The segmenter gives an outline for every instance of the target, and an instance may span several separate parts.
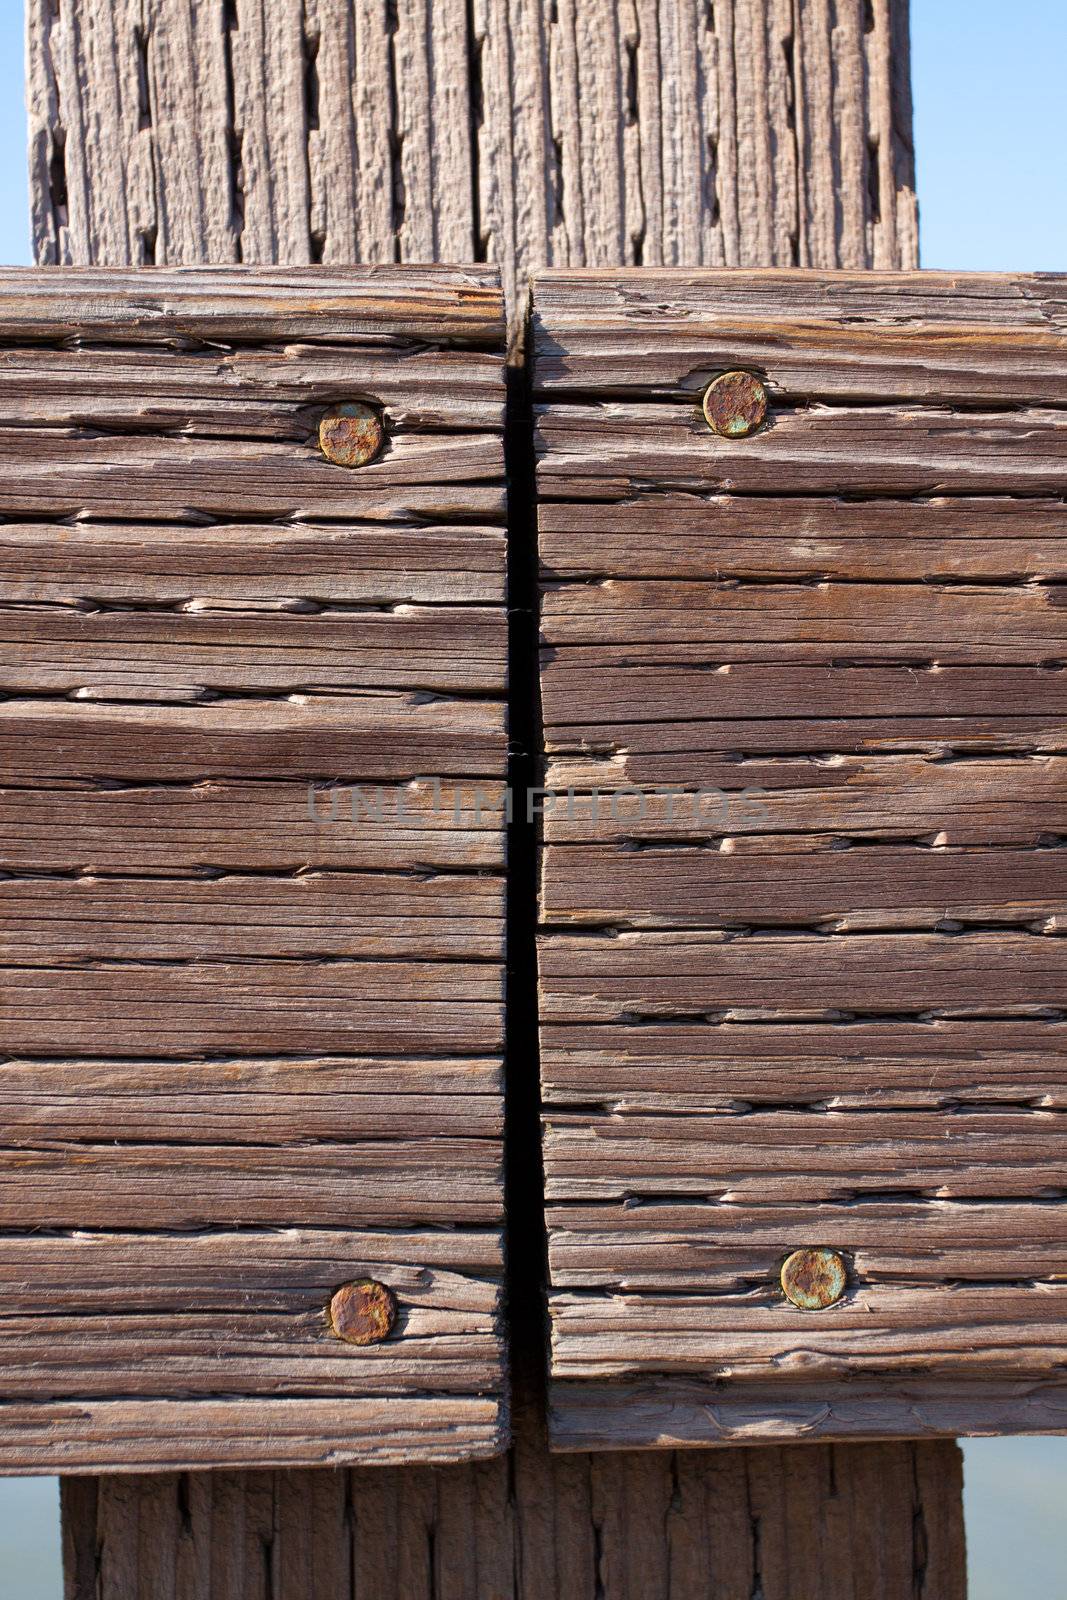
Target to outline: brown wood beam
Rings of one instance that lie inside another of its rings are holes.
[[[549,1455],[536,1419],[523,1417],[508,1457],[456,1467],[161,1475],[64,1480],[62,1497],[67,1600],[455,1600],[771,1600],[965,1600],[960,1452],[953,1442]]]

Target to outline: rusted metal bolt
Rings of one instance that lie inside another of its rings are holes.
[[[384,437],[384,429],[380,410],[366,403],[355,401],[337,404],[327,411],[320,420],[318,434],[320,447],[327,460],[336,465],[347,467],[358,467],[368,464],[379,453]]]
[[[346,1284],[336,1290],[330,1300],[327,1318],[330,1331],[340,1340],[358,1346],[366,1346],[382,1342],[393,1330],[397,1315],[397,1302],[394,1294],[387,1286],[374,1279],[359,1279]]]
[[[715,378],[705,392],[703,403],[704,415],[710,429],[715,433],[728,438],[744,438],[758,429],[766,415],[768,399],[764,384],[755,374],[741,370],[724,373]]]
[[[847,1284],[847,1269],[844,1257],[836,1251],[824,1248],[804,1248],[791,1253],[782,1265],[780,1278],[782,1290],[792,1304],[805,1311],[815,1311],[827,1308],[842,1298]]]

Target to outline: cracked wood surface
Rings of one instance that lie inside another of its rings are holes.
[[[539,952],[552,1357],[551,1436],[562,1450],[906,1433],[1056,1431],[1064,1427],[1064,1344],[1059,1275],[1065,1236],[1063,999],[1067,977],[1061,892],[1065,513],[1055,496],[1067,386],[1063,280],[919,276],[556,272],[537,279],[534,316],[545,737]],[[770,393],[768,422],[749,439],[715,437],[698,410],[702,389],[718,369],[758,369]],[[842,1251],[849,1281],[841,1302],[816,1313],[795,1310],[777,1284],[785,1255],[807,1245]]]
[[[840,0],[834,11],[818,1],[724,0],[713,8],[662,0],[519,6],[504,0],[409,0],[391,8],[371,0],[245,0],[208,9],[185,0],[85,0],[57,11],[48,0],[31,0],[29,15],[30,160],[34,235],[39,262],[107,265],[396,262],[485,260],[499,267],[517,339],[527,273],[542,266],[914,267],[917,263],[907,7],[901,0]]]
[[[0,501],[0,681],[6,761],[2,802],[0,1271],[6,1289],[0,1327],[0,1469],[39,1472],[463,1460],[498,1453],[507,1437],[501,1298],[502,1234],[505,683],[502,298],[490,272],[390,268],[311,277],[276,272],[121,274],[0,274]],[[349,395],[381,402],[387,441],[374,463],[351,472],[320,455],[318,417]],[[397,1325],[385,1343],[359,1349],[332,1336],[325,1311],[336,1287],[368,1275],[396,1295]]]
[[[96,1600],[99,1584],[182,1600],[205,1594],[291,1600],[368,1588],[384,1600],[425,1600],[511,1594],[535,1600],[558,1593],[572,1600],[687,1600],[696,1594],[743,1600],[758,1586],[766,1600],[788,1600],[797,1593],[797,1573],[833,1572],[835,1591],[884,1600],[964,1600],[960,1451],[951,1442],[831,1445],[707,1452],[676,1451],[549,1455],[537,1420],[520,1412],[512,1451],[499,1461],[440,1468],[182,1474],[61,1480],[69,1600]]]

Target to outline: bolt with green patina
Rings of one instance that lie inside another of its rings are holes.
[[[816,1311],[828,1308],[841,1299],[847,1286],[847,1268],[845,1258],[835,1250],[820,1247],[799,1249],[790,1254],[782,1265],[780,1279],[783,1293],[792,1304],[804,1311]]]
[[[703,398],[703,413],[710,429],[720,436],[733,439],[744,438],[758,429],[765,419],[768,402],[767,392],[763,383],[754,373],[738,370],[721,373],[708,387]]]
[[[384,436],[384,427],[380,410],[366,402],[353,401],[335,404],[321,418],[318,430],[319,445],[325,458],[333,464],[351,468],[363,466],[373,460],[380,450]]]

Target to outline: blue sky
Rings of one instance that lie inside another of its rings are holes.
[[[958,270],[1067,271],[1067,161],[1064,150],[1064,72],[1067,67],[1067,2],[1058,0],[912,0],[913,72],[923,266]],[[992,1440],[966,1445],[966,1498],[970,1563],[970,1600],[1067,1599],[1067,1440]],[[0,264],[29,263],[21,5],[17,0],[0,0]],[[60,1595],[55,1481],[0,1485],[0,1572],[22,1600],[57,1600]]]

